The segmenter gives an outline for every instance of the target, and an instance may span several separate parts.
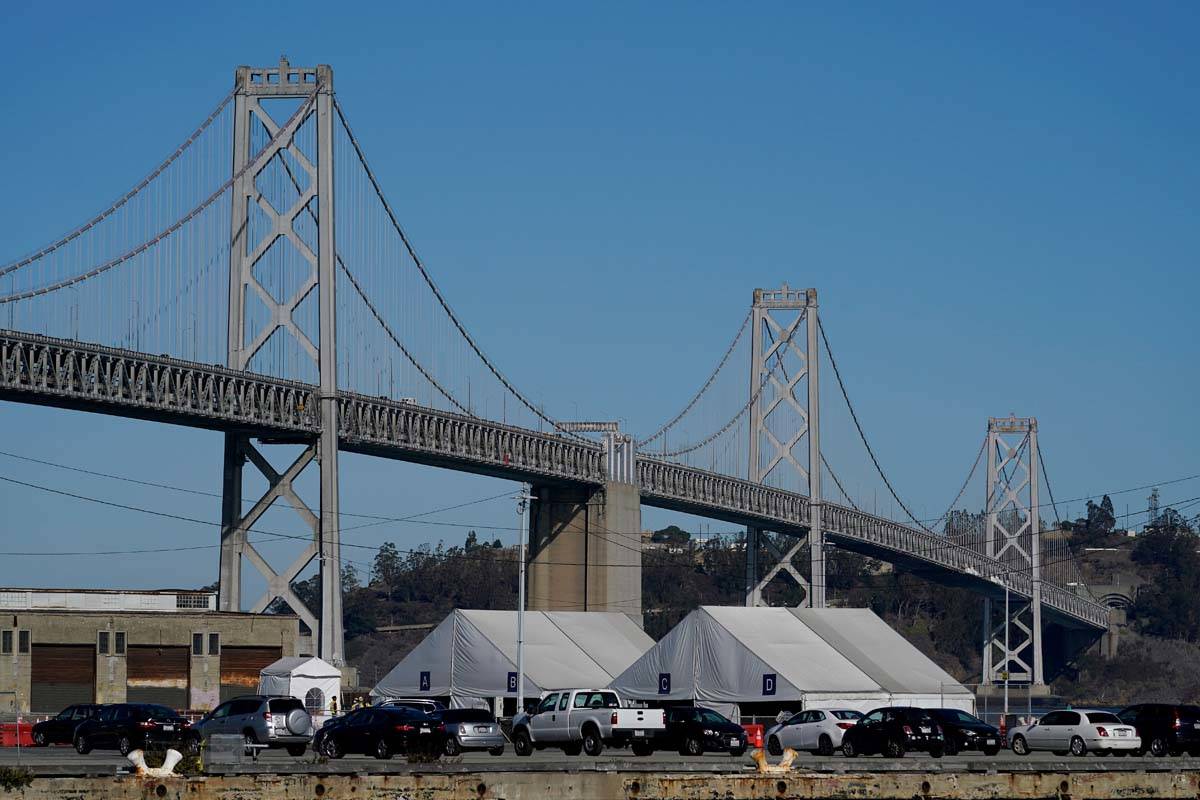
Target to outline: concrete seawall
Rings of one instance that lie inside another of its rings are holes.
[[[35,777],[31,786],[0,793],[0,798],[18,800],[148,800],[155,798],[198,800],[527,800],[583,798],[590,800],[760,800],[852,798],[856,800],[931,800],[935,798],[1006,800],[1049,798],[1056,800],[1108,800],[1136,798],[1200,798],[1200,771],[1164,769],[1160,771],[1122,770],[983,772],[945,772],[895,771],[848,773],[793,772],[782,776],[732,773],[596,771],[491,771],[442,773],[338,774],[251,774],[156,780],[129,777]]]

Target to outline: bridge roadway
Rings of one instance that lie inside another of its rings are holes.
[[[276,441],[309,440],[321,429],[317,386],[200,363],[0,329],[0,399],[225,431],[236,431]],[[555,433],[534,431],[384,398],[339,392],[339,443],[342,450],[534,483],[596,486],[608,479],[602,447]],[[1002,599],[1005,583],[1016,597],[1029,598],[1034,584],[1027,574],[1007,572],[998,561],[936,535],[826,501],[822,518],[827,540],[847,549],[903,566],[933,580]],[[809,498],[800,494],[639,454],[635,467],[643,504],[800,535],[808,530]],[[1061,587],[1043,582],[1041,589],[1046,620],[1083,634],[1107,628],[1107,608]]]

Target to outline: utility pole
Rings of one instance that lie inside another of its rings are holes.
[[[519,552],[519,577],[517,627],[517,714],[522,713],[524,709],[524,634],[526,567],[526,549],[529,532],[529,507],[533,498],[530,484],[523,484],[521,492],[517,497],[519,512],[522,518]]]

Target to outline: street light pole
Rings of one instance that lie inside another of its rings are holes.
[[[532,498],[530,484],[524,484],[518,498],[518,507],[522,518],[519,553],[519,573],[517,631],[517,701],[516,714],[524,712],[524,633],[526,566],[526,552],[529,524],[529,506]]]
[[[1009,679],[1011,663],[1011,652],[1010,650],[1009,585],[1008,575],[1006,573],[1005,586],[1005,609],[1004,613],[1005,641],[1004,688],[1004,707],[1003,712],[1006,719],[1009,711]]]

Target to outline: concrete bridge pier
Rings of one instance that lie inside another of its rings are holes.
[[[537,610],[623,612],[640,626],[642,622],[642,577],[641,508],[638,488],[634,484],[610,480],[602,486],[593,488],[534,485],[530,519],[530,552],[528,570],[528,609]]]

